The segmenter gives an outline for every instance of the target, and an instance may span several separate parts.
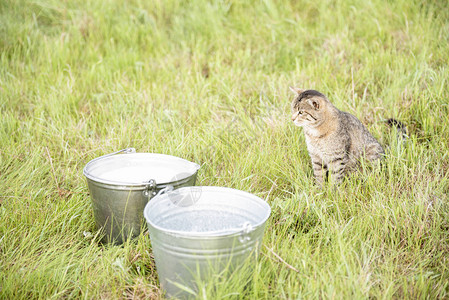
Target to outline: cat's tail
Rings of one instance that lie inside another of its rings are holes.
[[[389,127],[394,128],[397,130],[397,136],[399,141],[405,142],[407,141],[409,137],[407,133],[407,129],[406,125],[402,122],[393,118],[389,118],[386,122]]]

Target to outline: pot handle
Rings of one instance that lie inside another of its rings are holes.
[[[144,195],[150,198],[149,199],[150,201],[153,197],[158,196],[171,191],[175,189],[174,188],[172,185],[168,185],[163,188],[156,193],[157,185],[155,180],[153,179],[152,178],[149,182],[148,180],[148,184],[144,191]]]
[[[245,222],[242,227],[242,229],[240,232],[239,241],[242,243],[247,242],[251,240],[251,238],[250,234],[254,229],[250,222]]]
[[[121,150],[108,154],[102,156],[100,157],[105,157],[110,156],[121,153],[136,153],[136,149],[131,147],[129,148],[121,149]]]
[[[150,199],[154,196],[156,195],[156,191],[157,185],[155,180],[154,179],[150,179],[152,180],[149,180],[147,185],[143,193],[146,196]]]
[[[174,187],[171,185],[167,185],[167,186],[160,190],[156,195],[157,196],[161,195],[174,190]]]
[[[107,157],[121,153],[136,153],[136,149],[131,147],[129,148],[121,149],[121,150],[111,153],[98,157],[92,160],[91,162],[99,160],[103,158]]]

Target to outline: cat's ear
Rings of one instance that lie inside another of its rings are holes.
[[[321,101],[315,97],[316,98],[313,98],[307,99],[307,101],[315,110],[319,110],[321,107],[321,103],[320,103]]]
[[[306,90],[298,88],[290,86],[289,85],[289,89],[294,93],[299,95],[300,94]]]

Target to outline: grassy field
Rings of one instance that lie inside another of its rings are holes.
[[[200,185],[226,186],[250,192],[266,200],[272,208],[255,274],[245,283],[237,275],[230,279],[216,278],[197,295],[204,299],[272,299],[279,298],[334,299],[449,298],[449,54],[449,6],[446,1],[401,0],[247,1],[189,1],[1,0],[0,11],[0,299],[61,298],[105,299],[162,297],[147,232],[123,246],[101,245],[95,228],[92,206],[82,168],[91,159],[129,146],[140,152],[169,153],[201,164],[198,180]],[[302,132],[290,122],[290,85],[316,89],[327,95],[336,106],[357,116],[388,149],[385,169],[377,172],[360,171],[338,188],[316,188]],[[383,121],[391,116],[406,122],[410,137],[406,145],[400,145]]]

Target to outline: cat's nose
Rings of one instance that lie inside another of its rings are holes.
[[[295,121],[296,118],[298,114],[296,113],[294,113],[291,118],[293,122],[294,121]]]

